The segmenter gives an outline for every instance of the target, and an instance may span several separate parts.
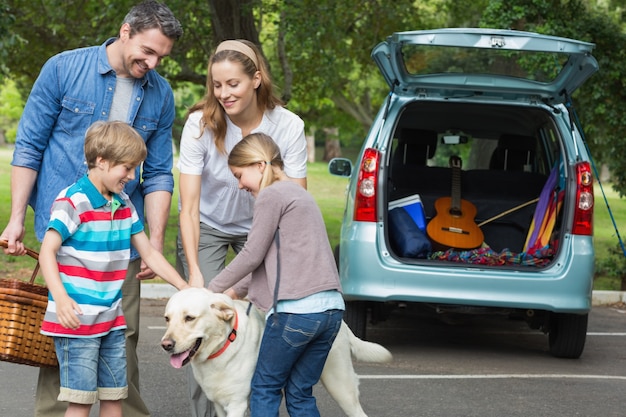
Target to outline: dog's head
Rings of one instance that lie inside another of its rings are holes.
[[[223,293],[214,293],[204,288],[187,288],[174,294],[167,303],[164,316],[167,328],[161,342],[161,347],[171,355],[170,362],[173,367],[179,368],[187,364],[194,358],[205,359],[213,352],[219,349],[225,342],[232,329],[232,320],[236,313],[232,299]]]

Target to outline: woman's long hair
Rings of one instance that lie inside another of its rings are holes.
[[[273,85],[266,61],[254,43],[246,40],[236,40],[252,48],[259,64],[258,69],[252,59],[240,52],[232,50],[224,50],[213,54],[209,60],[205,96],[188,110],[188,115],[202,109],[201,129],[200,136],[205,128],[210,130],[213,134],[216,146],[219,151],[225,154],[225,139],[227,127],[225,111],[214,94],[214,88],[211,68],[213,64],[227,60],[241,65],[244,73],[252,79],[258,70],[262,79],[256,91],[257,104],[262,110],[271,109],[284,103],[273,93]]]

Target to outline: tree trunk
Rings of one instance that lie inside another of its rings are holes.
[[[254,10],[259,4],[258,0],[208,0],[213,34],[214,45],[218,45],[221,41],[232,39],[246,39],[257,45],[271,73],[272,71],[259,39],[259,29],[256,24]],[[286,105],[292,97],[293,72],[288,61],[285,40],[287,32],[284,13],[281,12],[276,44],[278,58],[283,75],[284,83],[282,87],[281,98]],[[273,79],[278,78],[273,75]]]
[[[225,40],[234,39],[246,39],[261,47],[258,31],[254,21],[253,8],[256,0],[208,0],[215,45]]]
[[[315,129],[311,129],[311,134],[304,136],[306,137],[307,145],[307,155],[308,163],[314,163],[316,159],[315,150]]]
[[[342,157],[341,151],[340,142],[338,138],[338,128],[325,128],[324,131],[326,133],[325,148],[323,160],[326,162],[330,161],[333,158]]]

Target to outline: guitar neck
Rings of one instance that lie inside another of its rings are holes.
[[[451,177],[451,200],[450,215],[457,216],[461,215],[461,159],[455,156],[450,157]]]

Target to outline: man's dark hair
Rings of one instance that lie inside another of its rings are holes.
[[[182,26],[168,7],[164,4],[154,0],[147,0],[133,7],[126,16],[122,24],[128,23],[130,27],[130,35],[131,37],[138,33],[148,30],[157,28],[167,37],[173,40],[177,40],[182,36],[183,32]]]

